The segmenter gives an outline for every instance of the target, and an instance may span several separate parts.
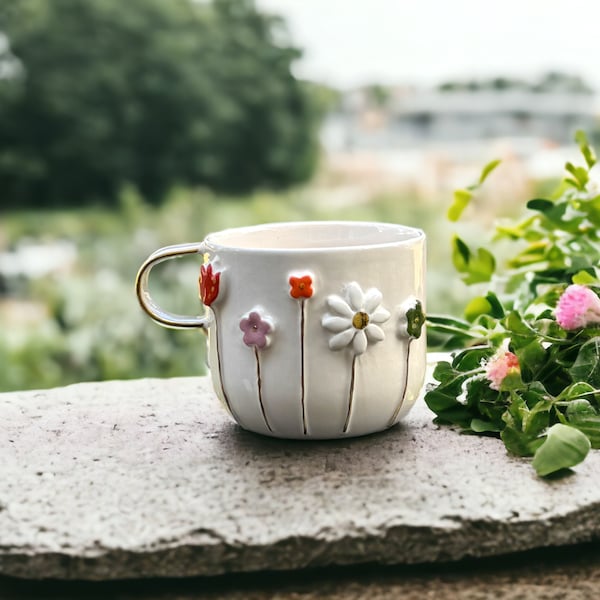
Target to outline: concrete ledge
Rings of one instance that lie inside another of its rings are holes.
[[[26,578],[101,579],[201,575],[375,562],[412,564],[497,555],[546,546],[558,546],[600,539],[600,452],[595,452],[572,475],[549,483],[536,478],[528,462],[508,456],[499,440],[461,435],[432,425],[432,415],[421,401],[403,424],[385,433],[357,439],[328,442],[280,441],[245,432],[232,422],[218,404],[207,377],[79,384],[54,390],[0,394],[0,574]]]

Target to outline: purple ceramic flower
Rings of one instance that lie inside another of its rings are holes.
[[[262,349],[269,345],[269,341],[268,334],[272,331],[272,326],[265,320],[263,320],[258,312],[252,310],[247,317],[241,319],[240,324],[240,329],[244,332],[243,341],[247,346]]]

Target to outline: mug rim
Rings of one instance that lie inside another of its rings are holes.
[[[228,228],[207,234],[204,241],[207,248],[214,251],[221,250],[243,252],[272,253],[291,253],[306,252],[310,253],[325,252],[337,252],[408,246],[425,240],[426,236],[423,230],[419,228],[401,224],[372,221],[317,220],[313,221],[291,221],[264,223],[256,225]],[[372,241],[368,241],[358,238],[354,240],[350,238],[333,243],[294,244],[286,245],[290,231],[295,229],[297,233],[310,229],[328,229],[340,231],[361,230],[370,234]],[[261,245],[244,244],[235,238],[250,237],[266,232],[288,234],[283,240],[279,240],[280,245],[269,244]],[[388,238],[381,242],[375,239],[383,233],[388,233]]]

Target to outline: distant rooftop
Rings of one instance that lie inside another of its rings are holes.
[[[392,112],[399,112],[407,114],[416,113],[435,113],[439,114],[448,113],[474,114],[489,113],[513,113],[528,112],[547,115],[581,114],[592,115],[595,111],[595,95],[572,92],[539,92],[523,90],[479,91],[435,91],[417,91],[413,93],[391,98],[389,107]]]

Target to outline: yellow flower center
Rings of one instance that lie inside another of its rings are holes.
[[[369,321],[369,315],[364,312],[357,312],[353,317],[352,321],[352,325],[357,329],[362,330],[368,325]]]

